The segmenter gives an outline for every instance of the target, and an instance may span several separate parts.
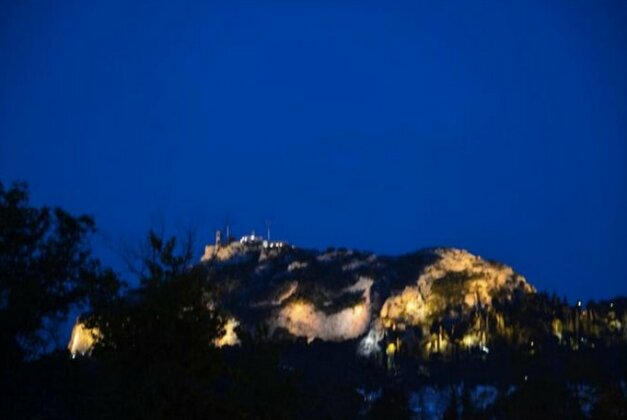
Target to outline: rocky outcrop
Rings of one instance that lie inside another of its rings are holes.
[[[215,305],[221,309],[227,318],[224,335],[213,342],[217,347],[238,344],[237,329],[243,329],[252,334],[259,330],[266,331],[270,337],[302,337],[308,340],[341,341],[360,338],[359,351],[364,354],[380,351],[379,344],[389,331],[411,327],[422,329],[422,335],[428,338],[432,324],[450,314],[451,308],[460,313],[489,308],[495,295],[510,297],[517,293],[533,293],[535,289],[510,267],[478,257],[464,250],[448,248],[429,249],[398,257],[384,257],[365,252],[343,249],[330,249],[324,252],[301,249],[285,245],[270,247],[263,241],[235,242],[221,246],[207,246],[201,263],[207,271],[208,285],[214,290],[216,297]],[[75,354],[87,353],[98,337],[78,323],[72,335],[70,351]],[[480,339],[469,334],[461,342],[476,343]],[[438,337],[438,348],[443,337]]]
[[[452,307],[461,312],[489,308],[495,295],[510,297],[517,293],[534,293],[534,289],[523,277],[504,264],[486,260],[461,249],[447,248],[428,249],[400,257],[379,257],[370,253],[335,248],[324,252],[309,251],[291,247],[269,252],[261,247],[237,245],[229,251],[226,260],[220,257],[206,262],[211,277],[225,292],[222,296],[223,307],[246,328],[262,323],[268,327],[271,335],[281,331],[295,337],[303,337],[309,340],[340,341],[361,338],[360,348],[373,350],[389,328],[421,327],[427,336],[434,320],[442,319]],[[234,261],[244,261],[239,270],[233,265]],[[478,341],[470,336],[464,339],[469,343]]]
[[[492,302],[492,297],[498,292],[512,295],[515,291],[530,293],[536,291],[522,276],[514,272],[512,268],[496,262],[489,262],[464,250],[443,248],[431,251],[439,257],[435,262],[424,267],[418,278],[403,289],[400,293],[389,296],[380,311],[380,316],[384,323],[395,322],[403,322],[410,325],[417,325],[423,323],[441,312],[448,306],[456,305],[468,308],[477,307],[489,307]]]

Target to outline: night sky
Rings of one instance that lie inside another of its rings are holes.
[[[172,230],[193,226],[202,242],[213,241],[213,231],[229,220],[233,233],[263,232],[265,220],[271,220],[273,236],[303,247],[348,246],[392,255],[432,246],[455,246],[509,264],[540,289],[574,298],[607,298],[627,291],[627,1],[447,1],[413,2],[317,1],[228,2],[32,1],[5,1],[0,4],[0,180],[29,182],[34,204],[58,205],[76,213],[93,214],[100,230],[95,249],[111,264],[118,264],[110,251],[129,241],[137,241],[149,227],[164,224]]]

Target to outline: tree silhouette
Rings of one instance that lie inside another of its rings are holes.
[[[17,183],[6,189],[0,182],[0,349],[2,362],[11,367],[15,362],[35,355],[47,345],[41,333],[45,327],[54,328],[67,314],[72,305],[89,302],[93,298],[116,292],[120,284],[111,274],[100,269],[98,261],[92,257],[88,241],[90,234],[94,232],[94,221],[88,216],[73,216],[60,208],[30,207],[28,190],[25,184]]]

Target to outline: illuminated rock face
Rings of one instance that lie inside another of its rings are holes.
[[[400,322],[410,325],[418,325],[427,321],[435,314],[441,312],[447,304],[461,304],[469,308],[475,306],[490,307],[493,295],[499,291],[504,291],[510,294],[517,290],[529,293],[534,292],[533,287],[528,284],[523,277],[515,273],[512,268],[498,263],[487,261],[466,251],[457,249],[437,249],[433,251],[439,258],[435,262],[425,267],[415,283],[406,286],[401,293],[389,297],[382,306],[380,316],[385,326]]]
[[[385,335],[385,331],[381,325],[379,321],[374,321],[372,326],[368,333],[363,337],[359,343],[357,351],[360,355],[368,357],[369,356],[373,356],[381,353],[381,348],[379,343],[383,340]]]
[[[327,341],[341,341],[358,337],[364,334],[370,322],[371,314],[370,289],[374,280],[367,278],[360,278],[355,284],[345,289],[344,292],[362,291],[362,302],[330,314],[316,307],[313,303],[303,300],[292,301],[281,309],[276,317],[269,322],[274,329],[281,327],[287,329],[293,336],[305,337],[310,341],[316,338]]]
[[[73,357],[79,356],[89,355],[91,352],[95,343],[101,338],[101,332],[96,328],[88,328],[83,324],[77,321],[72,330],[70,341],[68,345],[68,349]]]
[[[216,347],[231,346],[241,344],[234,329],[239,325],[239,322],[233,318],[229,318],[226,322],[224,326],[224,334],[220,337],[213,341]]]
[[[245,246],[239,242],[234,242],[225,246],[206,245],[203,256],[201,258],[201,262],[205,262],[210,261],[214,259],[218,261],[227,261],[231,259],[241,253],[245,252]]]

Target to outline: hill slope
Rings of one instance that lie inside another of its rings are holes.
[[[362,350],[367,353],[381,349],[376,345],[388,329],[418,328],[423,337],[429,337],[433,324],[443,320],[453,308],[461,315],[491,307],[494,296],[509,299],[516,294],[531,294],[536,290],[511,268],[502,264],[485,260],[464,250],[448,248],[427,249],[399,257],[378,256],[370,253],[343,249],[330,249],[324,252],[309,251],[288,246],[269,247],[261,242],[244,243],[235,242],[222,247],[208,247],[203,260],[211,280],[218,287],[220,304],[245,330],[254,331],[261,323],[268,328],[270,335],[303,337],[308,340],[341,341],[368,336],[368,340],[362,341]]]

